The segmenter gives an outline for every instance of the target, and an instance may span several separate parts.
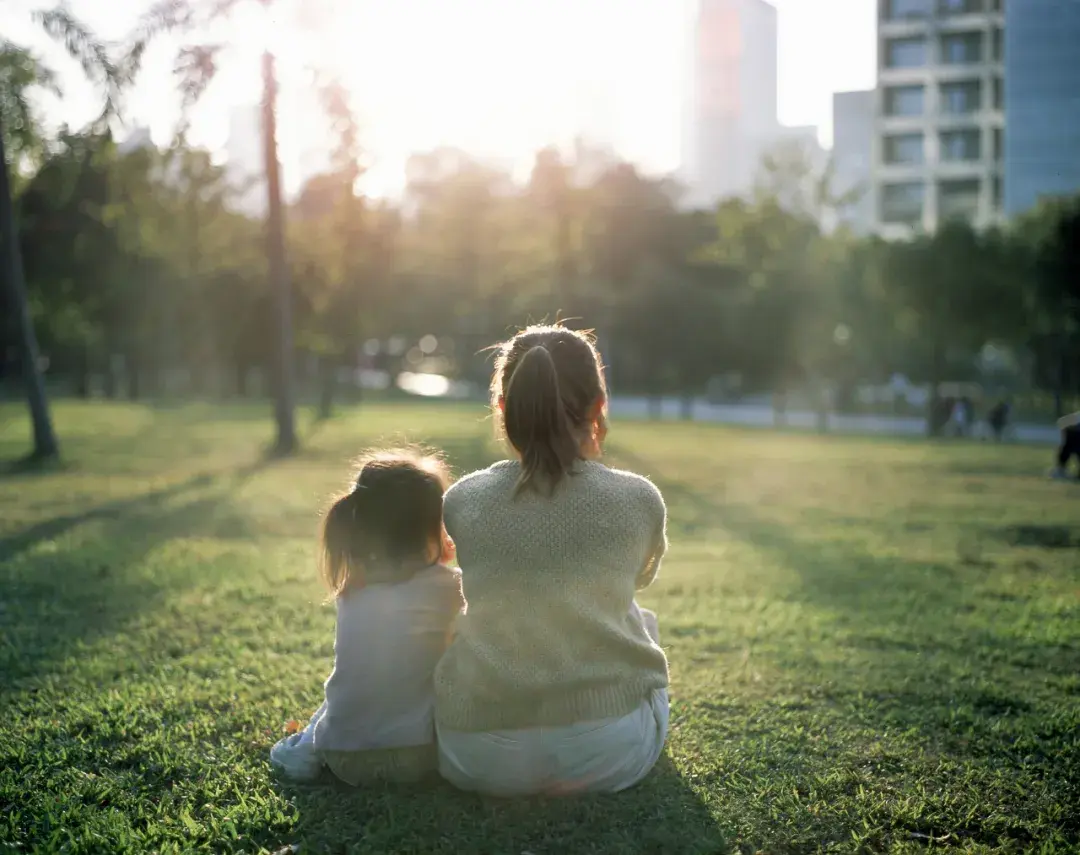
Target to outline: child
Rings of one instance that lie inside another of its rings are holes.
[[[634,595],[655,579],[666,547],[666,508],[659,490],[643,476],[606,467],[600,460],[606,433],[606,392],[600,358],[589,336],[560,326],[531,327],[500,346],[492,384],[492,403],[513,451],[513,458],[465,477],[446,494],[445,524],[457,547],[469,610],[457,624],[454,640],[435,671],[436,715],[440,772],[457,787],[500,796],[620,791],[636,784],[651,770],[662,750],[669,722],[667,661],[658,641],[655,616],[638,608]]]
[[[336,599],[337,615],[334,669],[325,684],[325,701],[303,731],[281,740],[271,749],[271,763],[295,781],[316,779],[324,765],[352,786],[375,780],[416,781],[435,768],[432,673],[448,643],[454,621],[463,606],[459,573],[445,566],[454,552],[442,524],[443,494],[450,480],[442,460],[412,452],[375,452],[364,459],[351,491],[337,500],[326,515],[322,531],[322,576]]]

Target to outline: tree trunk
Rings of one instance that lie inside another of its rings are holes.
[[[327,356],[320,360],[320,396],[318,416],[321,420],[332,418],[334,401],[337,387],[338,362],[336,358]]]
[[[1066,384],[1066,378],[1069,366],[1069,352],[1067,339],[1062,341],[1061,352],[1058,364],[1057,381],[1054,394],[1055,412],[1055,419],[1060,419],[1065,414],[1064,399]]]
[[[273,54],[268,51],[263,56],[264,93],[263,120],[265,169],[268,189],[267,247],[270,282],[276,299],[279,327],[278,331],[276,376],[274,385],[277,434],[275,451],[280,454],[291,454],[297,447],[294,412],[295,400],[293,363],[292,299],[286,259],[284,228],[284,214],[276,133],[276,105],[277,87]]]
[[[816,426],[819,433],[828,433],[829,429],[829,396],[827,387],[823,384],[817,384],[815,391],[816,419]]]
[[[649,418],[653,420],[658,420],[662,419],[663,403],[663,397],[659,394],[654,394],[649,396],[648,403],[648,408]]]
[[[939,391],[944,371],[944,346],[939,342],[935,342],[932,353],[931,368],[931,386],[928,400],[927,435],[932,438],[940,435],[949,417],[942,413],[943,418],[939,418],[939,414],[942,404]]]
[[[787,426],[787,393],[785,387],[775,391],[772,396],[774,423],[774,428],[783,428]]]
[[[130,401],[139,401],[141,394],[141,373],[142,369],[140,360],[132,354],[127,358],[127,373],[126,377],[127,385],[127,396]]]
[[[238,359],[234,362],[235,380],[235,387],[236,395],[240,398],[247,398],[249,393],[248,382],[249,367],[246,360]]]
[[[59,447],[52,423],[44,380],[40,367],[39,349],[29,310],[21,256],[14,215],[14,207],[3,140],[3,130],[0,126],[0,241],[0,252],[3,258],[0,274],[6,281],[9,298],[18,329],[19,358],[23,369],[27,400],[32,422],[35,459],[50,459],[59,457]]]
[[[693,414],[694,396],[689,393],[683,395],[681,399],[680,412],[682,420],[687,421],[693,420]]]
[[[80,348],[79,371],[76,383],[76,393],[79,398],[83,400],[90,400],[92,393],[92,366],[89,346],[84,343]]]
[[[552,295],[555,315],[551,320],[556,321],[562,316],[567,316],[575,310],[570,304],[574,292],[575,266],[571,241],[571,228],[570,215],[564,202],[556,213],[556,225],[555,248],[557,262],[556,273]]]

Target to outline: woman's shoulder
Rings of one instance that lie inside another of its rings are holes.
[[[596,469],[603,480],[626,493],[630,497],[636,497],[647,501],[658,500],[662,503],[662,493],[652,480],[646,476],[633,472],[597,464]]]
[[[506,460],[495,463],[486,468],[472,472],[463,476],[446,491],[445,502],[456,502],[484,492],[507,482],[516,483],[518,465],[515,461]]]
[[[620,505],[627,508],[633,508],[647,519],[653,521],[666,519],[666,505],[660,490],[648,477],[637,473],[595,464],[591,468],[594,472],[590,489],[603,491]]]

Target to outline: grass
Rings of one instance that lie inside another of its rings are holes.
[[[609,457],[656,479],[669,501],[673,550],[643,603],[658,611],[672,672],[673,719],[662,764],[639,788],[618,796],[554,802],[489,803],[437,783],[415,790],[285,785],[271,776],[266,753],[286,722],[315,708],[332,655],[332,610],[325,606],[312,569],[315,516],[327,494],[342,485],[348,458],[371,441],[407,434],[445,448],[460,473],[498,456],[482,413],[468,407],[372,406],[317,426],[306,417],[304,453],[294,461],[266,461],[270,419],[264,408],[151,407],[93,404],[57,408],[67,462],[45,473],[10,470],[0,480],[0,852],[276,852],[295,844],[304,852],[661,853],[864,851],[1077,851],[1080,841],[1080,487],[1043,481],[1047,449],[804,436],[680,424],[616,423]],[[26,425],[16,409],[0,409],[0,461],[25,450]]]

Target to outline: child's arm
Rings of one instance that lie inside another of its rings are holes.
[[[1065,430],[1071,427],[1080,426],[1080,411],[1062,417],[1058,422],[1058,429]]]
[[[640,591],[652,584],[659,572],[662,560],[667,550],[666,519],[666,506],[659,490],[650,482],[646,481],[647,487],[645,498],[648,517],[652,533],[650,550],[645,563],[635,581],[635,588]]]

